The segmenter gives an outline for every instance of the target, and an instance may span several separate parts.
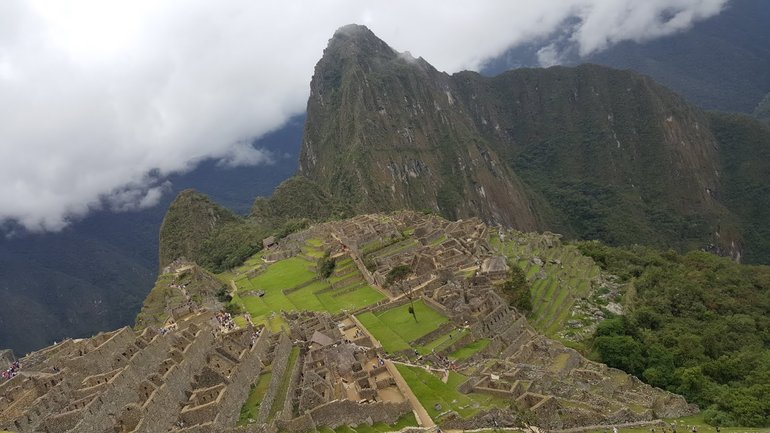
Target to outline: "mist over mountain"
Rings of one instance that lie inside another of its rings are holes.
[[[602,51],[581,57],[559,34],[541,43],[534,43],[516,47],[486,65],[483,72],[487,75],[495,75],[514,67],[532,67],[556,63],[568,65],[590,62],[621,69],[630,69],[649,76],[665,86],[684,96],[692,103],[709,110],[752,112],[770,89],[770,30],[767,25],[767,19],[770,15],[770,3],[750,0],[731,0],[720,14],[696,23],[687,31],[643,42],[623,41]]]
[[[0,289],[4,302],[0,310],[0,347],[14,348],[19,354],[47,345],[66,337],[89,336],[101,330],[112,329],[132,323],[146,295],[153,286],[158,270],[159,230],[166,210],[178,191],[187,188],[194,188],[205,193],[237,213],[244,214],[250,210],[254,196],[268,194],[282,181],[293,174],[296,169],[303,117],[291,121],[283,128],[261,139],[258,143],[274,153],[275,164],[255,167],[226,168],[211,162],[204,162],[192,172],[170,177],[171,190],[165,194],[158,205],[144,210],[117,213],[108,211],[97,212],[58,233],[36,234],[21,234],[8,238],[0,238]]]

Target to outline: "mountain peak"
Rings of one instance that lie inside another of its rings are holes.
[[[359,63],[364,63],[369,60],[374,59],[390,60],[399,54],[389,46],[389,45],[379,38],[369,29],[365,25],[349,24],[338,29],[330,40],[324,52],[323,58],[335,65],[343,64],[348,61]]]

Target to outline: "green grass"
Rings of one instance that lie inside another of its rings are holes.
[[[255,290],[259,289],[267,291],[278,290],[294,287],[315,277],[315,273],[309,269],[315,264],[298,257],[294,257],[273,263],[264,272],[249,280],[244,286],[248,290]]]
[[[244,307],[252,317],[255,323],[266,323],[265,317],[274,312],[287,311],[326,311],[334,314],[346,310],[354,310],[377,302],[385,298],[383,294],[361,281],[355,283],[360,286],[352,291],[343,294],[349,287],[323,293],[317,293],[330,287],[327,281],[311,281],[318,276],[309,269],[313,263],[299,257],[295,257],[273,263],[264,271],[250,280],[243,278],[235,282],[239,289],[233,300]],[[246,291],[262,290],[266,293],[263,297],[254,296],[240,296]],[[310,282],[310,284],[286,295],[283,290],[292,288]],[[351,266],[349,276],[354,275],[359,271]]]
[[[415,322],[414,317],[408,312],[409,304],[387,310],[376,315],[370,312],[359,315],[358,318],[374,337],[379,340],[385,350],[392,353],[410,349],[409,342],[429,333],[448,321],[446,317],[427,306],[423,301],[414,302],[414,308],[418,321]],[[421,353],[427,353],[425,347],[420,347]]]
[[[258,408],[269,386],[272,376],[272,372],[270,371],[261,373],[257,381],[252,387],[249,395],[241,410],[238,425],[247,425],[249,418],[256,419],[257,415],[259,412]]]
[[[436,329],[443,324],[448,322],[448,318],[429,307],[420,299],[414,303],[414,308],[417,321],[414,318],[408,311],[410,305],[409,303],[383,312],[378,315],[379,319],[385,323],[405,341],[412,341]]]
[[[278,412],[282,410],[288,393],[288,387],[291,377],[293,368],[299,356],[299,347],[293,346],[287,362],[287,366],[278,389],[275,396],[275,401],[274,401],[270,411],[269,419],[273,419]]]
[[[412,347],[397,334],[386,324],[380,320],[377,316],[370,312],[366,312],[357,316],[358,319],[371,334],[381,343],[383,348],[388,352],[393,353],[409,349]]]
[[[442,335],[425,345],[418,347],[422,353],[428,353],[432,351],[440,352],[445,349],[458,340],[467,334],[468,334],[469,330],[465,329],[453,329],[452,331]]]
[[[461,348],[449,355],[450,360],[457,360],[461,361],[466,359],[486,348],[491,341],[488,339],[480,339]]]
[[[459,377],[455,376],[452,385],[443,383],[439,378],[421,368],[396,364],[397,368],[418,399],[431,417],[435,420],[439,414],[448,410],[454,410],[463,417],[469,417],[484,409],[492,407],[505,407],[508,403],[504,399],[478,394],[463,394],[456,390],[455,382],[461,382]],[[441,409],[436,411],[435,404],[441,404]]]

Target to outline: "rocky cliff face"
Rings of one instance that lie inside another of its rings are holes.
[[[738,258],[744,247],[742,222],[726,205],[732,202],[724,185],[725,169],[720,160],[721,146],[712,131],[709,117],[674,93],[641,75],[588,64],[577,68],[519,69],[491,78],[467,71],[451,75],[439,72],[421,58],[396,52],[363,26],[345,26],[336,32],[313,73],[299,172],[360,211],[406,208],[437,211],[451,219],[477,215],[486,221],[526,230],[554,230],[572,237],[596,238],[615,244],[642,243],[682,249],[709,248]]]
[[[300,172],[351,204],[356,211],[408,208],[439,211],[452,218],[480,215],[487,221],[528,229],[537,228],[538,220],[522,182],[510,168],[490,147],[457,98],[453,78],[437,71],[425,61],[393,50],[363,26],[347,26],[336,32],[317,67],[311,83],[311,94],[300,161]]]

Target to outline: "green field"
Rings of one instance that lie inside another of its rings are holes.
[[[346,274],[335,279],[320,280],[314,270],[315,263],[303,257],[293,257],[270,264],[264,271],[251,278],[245,277],[249,269],[243,268],[237,270],[242,277],[234,281],[238,289],[232,300],[243,307],[252,317],[255,323],[266,323],[269,316],[280,311],[325,311],[333,314],[348,310],[354,310],[377,302],[385,298],[383,294],[368,285],[360,278],[347,286],[331,290],[331,283],[352,276],[361,275],[349,259],[340,261]],[[265,291],[263,296],[245,296],[246,292]],[[263,262],[250,260],[252,269],[258,266]],[[272,324],[271,329],[280,329],[280,324]],[[314,248],[308,245],[308,249]]]
[[[397,352],[411,348],[408,343],[433,331],[448,321],[446,317],[426,305],[423,300],[414,302],[414,308],[418,321],[408,312],[409,303],[380,313],[376,315],[370,312],[365,313],[357,316],[359,320],[382,345],[387,352]]]
[[[454,411],[466,418],[472,416],[481,410],[493,407],[506,407],[510,404],[504,399],[473,393],[466,395],[457,391],[456,385],[463,382],[465,378],[461,375],[454,373],[454,377],[450,376],[448,383],[444,383],[437,377],[421,368],[397,364],[397,368],[415,395],[432,418],[436,421],[439,414],[450,410]],[[437,403],[442,407],[439,411],[434,407]]]
[[[461,361],[468,358],[487,347],[490,342],[490,339],[480,339],[469,344],[461,348],[449,355],[449,359]]]

